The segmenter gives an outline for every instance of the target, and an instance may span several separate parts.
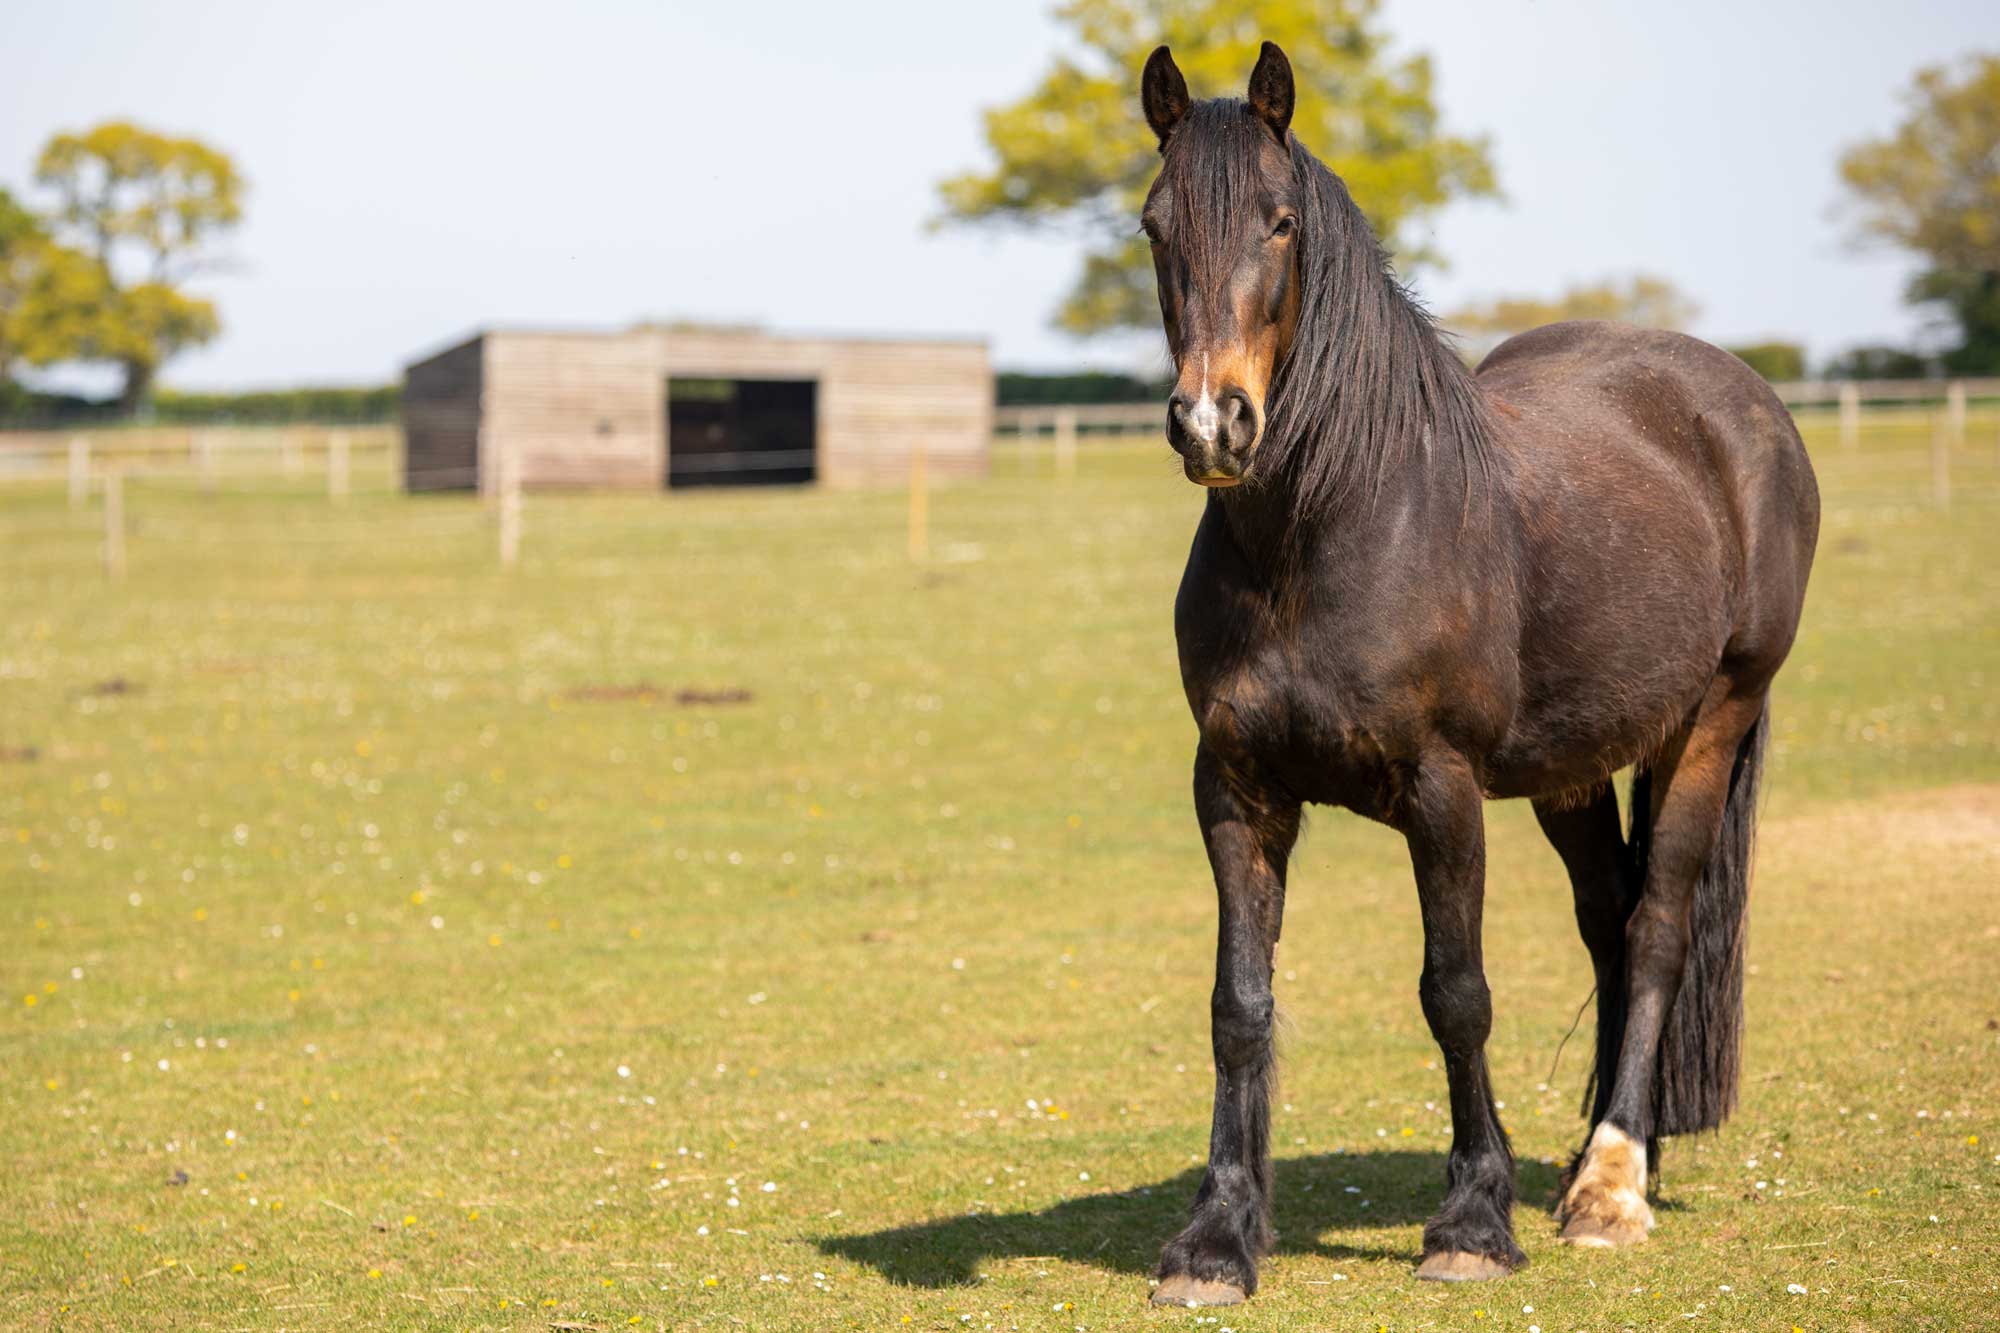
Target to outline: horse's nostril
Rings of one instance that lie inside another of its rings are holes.
[[[1226,447],[1237,452],[1247,451],[1255,441],[1259,428],[1256,409],[1246,391],[1233,387],[1225,393],[1221,408],[1222,421],[1220,435]]]
[[[1190,434],[1187,419],[1188,405],[1186,399],[1178,393],[1169,398],[1165,429],[1168,444],[1177,452],[1183,452],[1190,444]]]

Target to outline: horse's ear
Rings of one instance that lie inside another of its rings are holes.
[[[1170,136],[1188,109],[1190,100],[1186,83],[1166,45],[1161,45],[1152,52],[1145,65],[1142,80],[1142,102],[1147,122],[1158,138],[1160,150],[1164,152]]]
[[[1286,54],[1275,44],[1266,40],[1262,45],[1259,59],[1250,77],[1247,100],[1252,111],[1273,133],[1281,145],[1285,143],[1295,104],[1295,89],[1293,72]]]

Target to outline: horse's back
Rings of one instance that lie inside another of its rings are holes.
[[[1771,497],[1774,503],[1789,503],[1798,515],[1817,515],[1817,493],[1804,446],[1785,404],[1759,375],[1733,354],[1686,334],[1599,321],[1571,321],[1544,326],[1511,338],[1493,350],[1474,373],[1491,401],[1496,399],[1503,419],[1512,416],[1507,406],[1534,404],[1553,423],[1571,430],[1601,423],[1606,408],[1623,411],[1657,450],[1690,463],[1708,463],[1743,480],[1781,483],[1787,488]]]
[[[1591,735],[1627,763],[1633,747],[1659,743],[1721,674],[1745,690],[1762,690],[1783,661],[1797,628],[1818,522],[1817,493],[1809,461],[1788,412],[1763,380],[1731,354],[1685,335],[1598,322],[1549,325],[1507,341],[1486,358],[1476,374],[1492,410],[1495,442],[1519,518],[1523,549],[1522,706],[1508,749],[1528,769]]]
[[[1663,509],[1696,504],[1720,521],[1716,537],[1739,546],[1742,579],[1792,588],[1801,598],[1818,526],[1818,493],[1810,462],[1791,415],[1769,385],[1736,356],[1688,335],[1598,321],[1570,321],[1532,330],[1500,344],[1482,363],[1476,374],[1494,409],[1501,444],[1532,489],[1574,492],[1577,465],[1586,458],[1599,463],[1609,482],[1652,482],[1668,492],[1639,497]]]

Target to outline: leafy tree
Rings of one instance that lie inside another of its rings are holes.
[[[1682,329],[1699,315],[1699,307],[1665,278],[1636,274],[1626,279],[1572,285],[1556,298],[1506,297],[1468,306],[1444,316],[1441,322],[1474,348],[1487,349],[1510,336],[1547,324],[1568,320],[1609,320],[1646,327]]]
[[[1750,366],[1765,380],[1776,383],[1795,381],[1805,378],[1805,349],[1799,344],[1775,341],[1757,344],[1732,347],[1726,349]]]
[[[1839,170],[1858,210],[1855,227],[1858,238],[1889,243],[1920,254],[1929,265],[1912,280],[1907,294],[1912,303],[1939,306],[1957,327],[1958,343],[1941,358],[1947,371],[1963,374],[2000,374],[2000,55],[1967,58],[1957,69],[1941,66],[1920,70],[1905,97],[1906,119],[1890,136],[1853,145],[1840,159]]]
[[[85,256],[54,241],[41,219],[0,189],[0,383],[10,383],[16,364],[41,365],[82,355],[98,327],[101,287],[94,264]]]
[[[985,113],[986,138],[997,163],[993,170],[956,175],[940,184],[944,223],[989,223],[1025,228],[1058,226],[1081,234],[1089,244],[1077,282],[1057,314],[1057,325],[1080,335],[1157,325],[1152,259],[1135,222],[1157,164],[1157,142],[1138,110],[1139,70],[1152,47],[1167,42],[1197,93],[1240,95],[1264,39],[1285,48],[1301,81],[1293,132],[1344,178],[1381,236],[1406,267],[1438,260],[1417,241],[1415,223],[1452,199],[1497,193],[1486,141],[1443,133],[1427,57],[1391,60],[1374,0],[1065,0],[1055,15],[1074,35],[1081,54],[1060,57],[1029,96]]]
[[[0,188],[0,383],[9,380],[13,362],[21,355],[18,313],[36,279],[41,251],[46,244],[46,235],[38,219],[4,190]]]
[[[63,301],[39,312],[57,327],[41,329],[51,347],[66,341],[76,344],[51,360],[71,356],[114,361],[124,372],[120,409],[136,412],[147,400],[160,365],[179,351],[213,339],[220,326],[213,304],[180,290],[189,277],[212,260],[212,242],[239,220],[243,181],[228,156],[195,140],[165,136],[125,122],[110,122],[80,134],[59,134],[49,141],[37,162],[37,180],[54,191],[58,201],[51,220],[58,236],[90,259],[93,272],[66,271]]]

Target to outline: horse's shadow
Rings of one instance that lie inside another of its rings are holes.
[[[896,1284],[940,1288],[976,1282],[982,1263],[994,1260],[1055,1259],[1139,1275],[1153,1272],[1162,1243],[1182,1225],[1203,1173],[1194,1167],[1153,1185],[1071,1199],[1038,1212],[978,1212],[862,1234],[822,1236],[815,1242],[823,1252],[873,1267]],[[1379,1259],[1416,1263],[1416,1250],[1352,1244],[1324,1238],[1341,1230],[1418,1225],[1436,1210],[1444,1191],[1445,1156],[1440,1152],[1395,1150],[1352,1154],[1320,1154],[1278,1162],[1273,1207],[1280,1253],[1310,1254],[1332,1259]],[[1554,1191],[1558,1168],[1535,1161],[1519,1162],[1518,1198],[1531,1208]]]

